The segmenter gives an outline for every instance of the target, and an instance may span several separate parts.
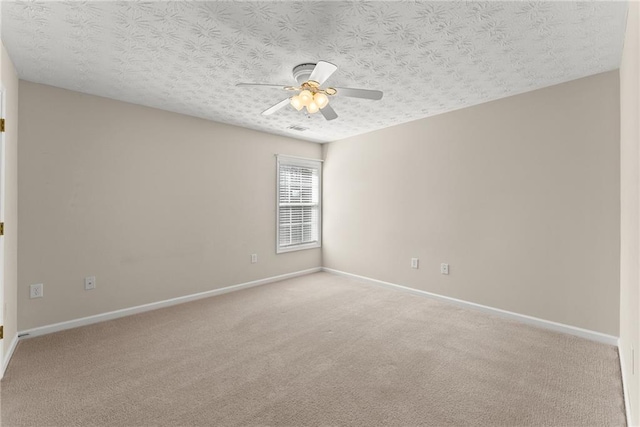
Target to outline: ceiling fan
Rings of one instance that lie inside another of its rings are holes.
[[[383,95],[382,91],[365,89],[321,87],[332,74],[337,70],[337,66],[325,61],[320,61],[316,64],[310,63],[300,64],[293,68],[293,76],[299,86],[253,83],[239,83],[235,85],[242,87],[249,86],[276,87],[298,93],[281,101],[264,111],[262,115],[270,115],[289,104],[299,111],[306,107],[306,111],[310,114],[320,111],[326,120],[335,120],[338,116],[334,109],[329,105],[330,97],[338,95],[350,97],[374,100],[380,100]]]

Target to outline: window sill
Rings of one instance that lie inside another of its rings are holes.
[[[309,249],[320,248],[321,248],[321,243],[319,242],[313,242],[315,243],[311,243],[293,246],[285,247],[279,247],[275,250],[277,254],[292,252]]]

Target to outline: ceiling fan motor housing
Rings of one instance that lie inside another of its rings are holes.
[[[302,85],[302,83],[306,82],[314,69],[316,65],[315,63],[305,63],[297,65],[293,68],[292,73],[294,78],[298,83],[298,84]]]

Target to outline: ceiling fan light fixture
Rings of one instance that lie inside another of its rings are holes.
[[[320,109],[324,108],[329,102],[328,96],[321,92],[319,92],[314,95],[313,99],[314,101]]]
[[[307,106],[313,101],[313,97],[312,93],[308,90],[305,89],[300,92],[298,96],[302,104],[302,105]]]
[[[269,116],[289,104],[300,112],[306,107],[306,114],[314,114],[321,110],[321,114],[327,121],[334,120],[339,117],[331,106],[327,107],[330,102],[330,98],[340,92],[342,96],[374,100],[380,100],[383,94],[381,91],[368,89],[321,87],[336,70],[337,66],[325,61],[320,61],[316,63],[306,63],[300,64],[293,68],[293,76],[299,86],[278,85],[259,83],[237,83],[236,86],[252,86],[273,87],[296,92],[261,113],[265,116]]]
[[[296,110],[300,111],[304,106],[299,96],[297,95],[292,97],[291,96],[290,103]]]
[[[307,105],[307,109],[308,113],[312,114],[317,112],[319,111],[319,107],[317,103],[316,105],[316,102],[312,101]]]

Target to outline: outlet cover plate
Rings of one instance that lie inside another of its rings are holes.
[[[440,270],[442,275],[448,275],[449,273],[449,264],[445,263],[441,263],[441,268]]]
[[[34,284],[30,285],[30,297],[31,299],[35,298],[39,298],[43,297],[43,284]]]

